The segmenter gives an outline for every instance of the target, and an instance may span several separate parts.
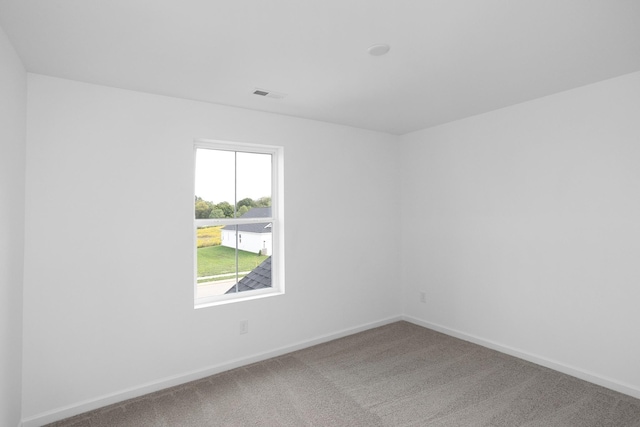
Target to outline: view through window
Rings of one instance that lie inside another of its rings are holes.
[[[195,198],[194,202],[196,279],[195,292],[196,305],[236,299],[242,294],[247,295],[270,293],[281,289],[275,281],[279,273],[272,258],[282,256],[274,251],[274,245],[279,248],[278,233],[280,206],[274,204],[280,196],[277,191],[278,167],[281,151],[276,147],[250,146],[239,144],[200,142],[195,145]]]

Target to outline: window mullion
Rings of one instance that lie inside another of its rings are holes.
[[[235,291],[237,294],[239,290],[238,286],[239,278],[239,255],[238,251],[239,239],[239,235],[238,224],[235,227],[235,234],[236,238],[235,249]],[[234,215],[234,219],[237,219],[237,214],[238,196],[237,192],[238,180],[238,167],[237,160],[238,154],[236,150],[234,153]]]

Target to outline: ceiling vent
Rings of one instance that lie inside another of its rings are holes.
[[[275,92],[262,89],[255,89],[253,92],[254,95],[256,95],[269,98],[277,99],[281,99],[285,97],[286,95],[282,93]]]

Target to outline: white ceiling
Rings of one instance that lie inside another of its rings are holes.
[[[0,23],[30,72],[128,89],[285,114],[397,134],[401,134],[488,111],[620,75],[640,70],[640,0],[191,0],[0,0]],[[377,43],[389,43],[391,52],[378,58],[367,54],[367,47]],[[256,87],[286,94],[284,99],[264,98],[251,94]]]

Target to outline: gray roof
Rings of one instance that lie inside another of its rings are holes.
[[[270,207],[255,207],[257,208],[252,208],[240,217],[241,218],[262,218],[271,217],[272,208]]]
[[[271,288],[271,255],[244,277],[237,282],[237,291],[242,292],[252,290],[267,288]],[[236,292],[236,285],[229,289],[226,293],[229,294]]]
[[[270,221],[265,223],[248,224],[234,225],[228,225],[223,228],[223,230],[234,230],[236,229],[241,232],[260,233],[271,233]],[[271,207],[262,207],[258,208],[253,208],[251,209],[238,218],[266,218],[271,217]]]

